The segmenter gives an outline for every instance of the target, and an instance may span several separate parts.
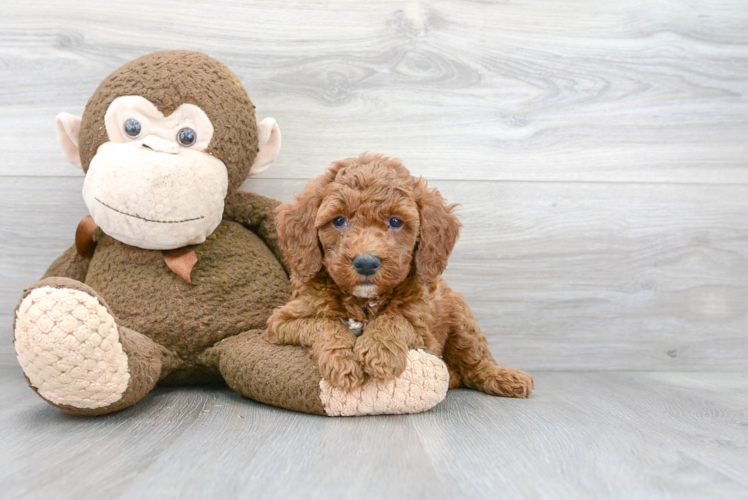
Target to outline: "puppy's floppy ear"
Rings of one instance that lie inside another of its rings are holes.
[[[292,274],[304,282],[311,280],[321,268],[323,262],[315,224],[316,214],[320,204],[323,185],[327,183],[322,178],[318,178],[308,184],[302,192],[296,196],[296,202],[292,204],[283,204],[277,208],[276,226],[279,238],[279,243]]]
[[[418,179],[415,188],[416,199],[420,217],[420,232],[414,259],[415,268],[419,282],[425,284],[432,283],[446,268],[448,259],[458,238],[461,225],[453,211],[457,205],[448,205],[436,189],[428,187],[425,179]]]

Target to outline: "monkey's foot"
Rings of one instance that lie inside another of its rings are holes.
[[[398,378],[387,381],[371,380],[364,385],[349,392],[332,386],[322,378],[320,382],[320,397],[326,414],[330,416],[356,416],[363,415],[419,413],[430,409],[443,400],[446,395],[449,384],[449,374],[446,364],[440,359],[422,350],[409,350],[406,369]]]
[[[64,409],[96,409],[109,406],[121,400],[127,389],[130,381],[127,356],[120,341],[119,332],[114,318],[107,308],[97,297],[78,289],[43,286],[32,290],[24,297],[16,311],[14,335],[17,357],[30,384],[44,400]]]

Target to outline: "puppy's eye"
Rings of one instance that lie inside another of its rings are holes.
[[[196,135],[195,131],[189,128],[183,128],[178,132],[177,137],[179,144],[185,147],[188,147],[192,145],[196,142]]]
[[[398,229],[403,226],[404,222],[399,219],[395,217],[393,217],[389,219],[388,223],[388,227],[394,229]]]
[[[332,220],[332,222],[333,226],[337,228],[343,228],[347,226],[347,220],[343,217],[338,217]]]
[[[127,119],[124,124],[124,129],[127,135],[132,138],[136,138],[140,135],[141,131],[141,124],[137,120],[133,119]]]

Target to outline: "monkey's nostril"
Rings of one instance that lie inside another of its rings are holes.
[[[178,154],[180,149],[179,145],[175,142],[153,135],[149,135],[144,137],[141,143],[142,147],[147,148],[159,153]]]
[[[376,273],[381,266],[381,261],[378,257],[366,254],[362,254],[355,257],[352,263],[354,269],[360,274],[364,276],[370,276]]]

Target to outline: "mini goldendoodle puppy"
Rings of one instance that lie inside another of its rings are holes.
[[[280,242],[290,269],[293,293],[290,301],[271,315],[265,336],[270,342],[310,347],[323,377],[335,386],[349,390],[364,383],[368,377],[385,380],[398,377],[406,367],[408,347],[424,347],[444,359],[450,371],[450,388],[465,386],[494,395],[528,398],[534,386],[533,378],[525,372],[497,365],[490,352],[485,337],[463,297],[450,289],[441,277],[459,233],[460,223],[440,194],[422,179],[413,177],[400,161],[366,152],[359,157],[335,162],[326,173],[309,183],[293,204],[282,204],[276,221]]]

